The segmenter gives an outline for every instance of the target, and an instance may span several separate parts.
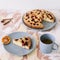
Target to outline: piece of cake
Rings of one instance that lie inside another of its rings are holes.
[[[13,44],[14,44],[21,47],[26,49],[30,49],[32,45],[31,38],[29,37],[22,37],[24,38],[15,39],[13,40]]]

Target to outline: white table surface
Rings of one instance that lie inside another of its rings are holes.
[[[59,9],[60,7],[60,0],[0,0],[0,9],[16,9],[14,10],[22,9],[23,10],[35,8],[39,8],[52,9]]]

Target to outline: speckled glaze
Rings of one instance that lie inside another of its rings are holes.
[[[46,54],[51,53],[54,49],[57,50],[58,48],[58,46],[55,42],[55,37],[51,34],[43,34],[40,38],[40,50],[41,52]],[[46,40],[45,39],[51,40],[53,42],[49,44],[47,44],[42,42],[42,40]],[[55,45],[56,48],[54,48]]]

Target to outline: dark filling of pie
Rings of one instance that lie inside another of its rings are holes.
[[[52,15],[48,14],[47,17],[50,17],[48,18],[53,19]]]
[[[32,24],[35,25],[35,24],[36,23]]]
[[[44,11],[44,13],[48,12],[49,11]]]
[[[31,16],[31,18],[34,18],[34,16]]]
[[[25,38],[25,40],[28,40],[28,38]]]
[[[31,22],[30,24],[32,24]]]
[[[33,13],[32,11],[31,14]]]
[[[33,22],[38,23],[36,21]]]
[[[25,44],[26,45],[28,46],[28,43],[26,41]]]
[[[36,11],[40,11],[38,8]]]
[[[23,43],[24,43],[23,39],[22,42]]]
[[[37,25],[39,25],[38,23]]]
[[[29,18],[29,16],[26,17]]]
[[[39,11],[38,16],[40,13]]]
[[[26,17],[29,18],[29,14],[27,12]]]
[[[26,18],[25,20],[27,20]]]
[[[26,43],[22,43],[22,47],[23,46],[27,45],[28,47],[28,42],[24,42]]]
[[[23,40],[22,41],[22,46],[26,45],[25,44]]]
[[[34,19],[33,19],[30,21],[34,21]]]
[[[27,14],[26,12],[26,16],[29,16],[28,12]]]
[[[18,39],[15,39],[15,41],[18,41]]]
[[[39,21],[34,21],[36,23]]]
[[[38,22],[40,22],[41,24],[42,20],[41,17]]]
[[[26,44],[22,43],[22,47],[23,46]]]
[[[30,22],[29,20],[28,22]]]
[[[41,16],[44,18],[44,15]]]
[[[36,15],[35,18],[37,19]]]

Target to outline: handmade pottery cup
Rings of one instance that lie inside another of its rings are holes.
[[[58,48],[58,46],[55,42],[55,37],[53,35],[49,34],[43,34],[42,36],[41,34],[40,41],[40,51],[43,53],[51,53],[53,49],[54,50],[57,50]]]

